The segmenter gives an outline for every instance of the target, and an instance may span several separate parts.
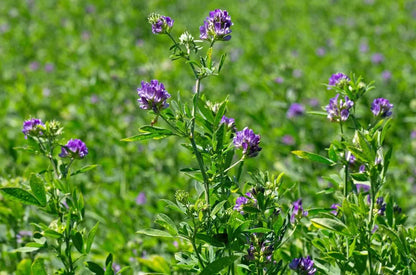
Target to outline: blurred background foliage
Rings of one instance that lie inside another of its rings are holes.
[[[194,83],[188,65],[170,61],[168,48],[171,44],[167,37],[153,35],[146,17],[153,11],[175,19],[172,35],[178,36],[187,29],[194,37],[199,37],[199,28],[209,11],[218,8],[229,10],[234,24],[230,42],[217,44],[215,52],[228,54],[222,75],[202,82],[202,90],[213,103],[229,97],[227,116],[235,118],[238,130],[248,126],[261,135],[263,151],[255,161],[247,161],[247,170],[259,169],[285,173],[285,181],[298,184],[298,191],[291,199],[303,198],[305,207],[330,207],[333,197],[321,192],[331,184],[322,178],[332,173],[327,167],[298,160],[289,151],[297,149],[323,153],[331,140],[338,139],[338,129],[324,117],[308,114],[307,111],[320,111],[335,94],[324,86],[332,73],[339,72],[363,76],[367,82],[374,80],[376,89],[366,95],[368,112],[360,114],[371,119],[369,107],[374,97],[386,97],[394,104],[394,121],[387,141],[395,150],[386,192],[391,194],[409,217],[408,224],[416,222],[416,171],[415,167],[416,129],[416,1],[364,0],[256,1],[252,0],[208,1],[150,1],[136,0],[102,1],[6,0],[0,4],[0,179],[3,184],[27,178],[31,172],[43,170],[47,162],[14,149],[26,143],[21,131],[23,120],[34,117],[47,121],[55,119],[64,123],[66,139],[80,138],[88,145],[89,154],[84,164],[99,164],[99,168],[73,181],[84,193],[91,228],[96,221],[102,223],[95,242],[96,257],[103,260],[107,252],[112,252],[120,265],[137,265],[137,259],[146,255],[155,254],[171,257],[181,244],[148,239],[134,233],[140,228],[152,226],[152,218],[156,212],[169,212],[159,200],[165,198],[172,199],[176,189],[193,190],[193,182],[178,171],[184,167],[194,166],[195,162],[175,138],[145,143],[122,143],[120,139],[134,135],[139,127],[150,123],[153,117],[138,108],[136,89],[142,80],[159,79],[174,98],[179,94],[183,100],[190,99]],[[0,198],[1,213],[0,242],[3,253],[12,247],[13,230],[28,230],[32,219],[49,219],[32,212],[30,207],[21,208]],[[302,116],[286,117],[289,106],[294,102],[303,104],[307,112]],[[12,268],[15,260],[10,254],[3,254],[0,269]],[[6,209],[16,209],[15,213],[7,213]]]

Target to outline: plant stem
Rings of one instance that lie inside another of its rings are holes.
[[[346,198],[348,194],[348,179],[349,175],[348,171],[349,169],[348,164],[349,160],[347,158],[347,151],[345,148],[344,155],[344,156],[346,163],[344,166],[344,193],[343,191],[345,199]],[[341,120],[340,122],[341,140],[341,142],[343,142],[345,141],[344,136],[343,125]]]
[[[195,128],[195,124],[197,108],[200,86],[200,79],[196,79],[196,92],[194,96],[193,108],[191,124],[191,131],[190,136],[189,138],[199,165],[203,178],[205,190],[205,199],[207,204],[208,210],[208,215],[210,215],[210,210],[209,189],[209,180],[207,175],[205,171],[205,167],[204,163],[203,158],[196,145],[195,140],[194,132]]]
[[[167,33],[168,36],[172,41],[175,44],[176,48],[180,49],[181,53],[182,53],[181,56],[188,61],[190,61],[189,54],[184,52],[180,46],[173,37],[170,33]],[[198,74],[196,70],[194,65],[191,63],[189,63],[191,67],[193,72],[196,79],[198,79]]]
[[[232,169],[233,168],[241,162],[244,161],[244,157],[243,157],[240,159],[225,170],[223,172],[225,173]]]
[[[370,184],[370,208],[369,215],[368,220],[369,218],[368,231],[368,236],[367,245],[369,265],[369,274],[371,275],[373,274],[372,269],[372,262],[371,243],[371,233],[373,225],[373,213],[374,209],[375,193],[374,186],[375,188],[375,183],[373,179],[371,179]]]

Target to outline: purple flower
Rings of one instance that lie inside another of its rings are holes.
[[[374,116],[378,117],[379,116],[383,118],[388,117],[392,115],[392,112],[393,104],[390,104],[389,100],[382,98],[378,98],[374,100],[371,106],[371,111],[373,112]]]
[[[237,211],[239,211],[243,216],[244,212],[243,209],[244,205],[248,204],[251,202],[256,205],[257,201],[250,192],[248,192],[244,195],[246,196],[241,196],[236,199],[236,203],[234,207],[232,208]]]
[[[410,137],[413,139],[416,139],[416,130],[413,130],[411,133]]]
[[[200,26],[200,39],[212,41],[218,40],[227,41],[231,39],[231,32],[230,28],[233,24],[230,16],[226,10],[217,9],[210,12],[209,15],[204,22],[204,25]]]
[[[332,204],[331,207],[331,209],[335,209],[329,213],[331,213],[336,216],[337,214],[338,216],[339,209],[341,206],[340,204],[336,203],[337,204]]]
[[[58,155],[63,158],[69,157],[72,158],[77,158],[81,159],[85,157],[88,153],[88,150],[84,142],[83,142],[79,139],[72,139],[68,141],[66,145],[61,147],[61,153]]]
[[[354,102],[349,99],[348,96],[345,96],[343,101],[342,99],[338,100],[339,96],[339,94],[337,94],[334,98],[330,99],[329,104],[326,106],[326,110],[328,114],[327,118],[331,121],[335,121],[337,122],[341,121],[345,121],[347,120],[349,116],[349,112],[350,108],[354,105]]]
[[[273,80],[277,83],[280,84],[284,82],[284,79],[281,77],[277,77]]]
[[[140,108],[147,110],[152,110],[157,113],[162,109],[166,108],[170,105],[165,101],[172,96],[165,90],[164,85],[156,80],[151,80],[150,83],[142,81],[141,84],[141,88],[138,88],[137,90],[139,97],[138,101],[140,105]]]
[[[326,53],[326,52],[325,48],[321,47],[319,47],[316,51],[317,56],[320,56],[321,57],[325,55]]]
[[[308,212],[306,211],[304,211],[302,204],[302,199],[300,199],[292,203],[293,206],[291,218],[290,219],[291,223],[294,223],[296,220],[296,218],[304,216],[305,218],[308,214]]]
[[[154,13],[149,16],[148,21],[152,26],[152,32],[155,34],[160,34],[169,33],[171,29],[173,26],[174,20],[169,17],[160,15],[155,13]]]
[[[359,173],[364,173],[366,169],[365,165],[364,164],[360,166],[359,169]]]
[[[33,62],[31,62],[29,66],[32,71],[35,71],[39,69],[39,63],[35,61]]]
[[[350,152],[348,152],[346,156],[346,159],[351,165],[355,163],[356,159],[356,157]]]
[[[294,270],[299,274],[311,275],[315,274],[316,270],[316,268],[314,268],[314,263],[310,256],[308,256],[304,258],[297,258],[293,259],[291,263],[289,265],[290,269]]]
[[[52,72],[55,68],[54,64],[50,63],[46,63],[48,64],[45,64],[45,71],[48,72]]]
[[[358,192],[368,192],[370,190],[370,186],[365,184],[355,184],[357,191]]]
[[[282,143],[284,143],[286,145],[294,145],[295,143],[295,138],[294,140],[293,136],[289,135],[286,135],[282,137]]]
[[[233,140],[234,146],[239,149],[243,149],[243,154],[248,157],[254,157],[258,155],[258,154],[262,149],[263,148],[259,147],[260,139],[260,135],[258,135],[254,134],[253,130],[252,130],[247,127],[245,127],[242,131],[238,131],[235,136]]]
[[[226,117],[227,116],[223,116],[220,122],[220,125],[223,124],[225,125],[227,129],[229,129],[233,130],[234,133],[236,131],[235,124],[235,119]]]
[[[294,104],[291,104],[286,114],[287,118],[292,118],[298,116],[302,116],[304,114],[305,110],[304,106],[302,104],[296,103],[292,103]]]
[[[385,69],[382,73],[382,76],[383,80],[388,81],[391,79],[392,75],[392,73],[390,71],[386,70]]]
[[[376,205],[378,210],[377,213],[378,215],[383,216],[386,209],[386,203],[384,202],[384,198],[382,197],[378,197],[376,201]]]
[[[376,53],[372,55],[371,59],[373,64],[379,64],[383,62],[384,60],[384,56],[380,53]]]
[[[316,98],[311,98],[309,101],[309,105],[312,107],[317,107],[319,104],[319,100]]]
[[[343,87],[350,82],[350,78],[346,75],[342,73],[336,73],[330,76],[329,81],[328,85],[331,86],[342,88]],[[326,88],[329,89],[331,89],[331,87]]]
[[[25,121],[24,121],[22,131],[25,136],[25,139],[27,139],[27,136],[30,135],[35,135],[33,136],[41,135],[43,134],[41,130],[43,128],[38,126],[45,126],[40,119],[34,119],[36,118]]]
[[[379,226],[378,225],[374,225],[374,226],[371,232],[373,235],[379,228]]]
[[[362,42],[360,45],[360,52],[364,53],[368,52],[368,43],[366,42]]]
[[[146,203],[147,201],[146,194],[144,192],[140,192],[136,198],[135,201],[137,205],[142,205]]]

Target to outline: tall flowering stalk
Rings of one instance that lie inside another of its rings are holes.
[[[200,38],[204,41],[196,41],[188,31],[182,33],[178,41],[169,30],[160,30],[159,25],[170,27],[162,15],[150,21],[152,29],[157,29],[157,34],[165,34],[173,43],[171,48],[173,60],[183,60],[190,66],[195,82],[193,97],[186,103],[179,99],[171,99],[168,107],[167,99],[171,97],[158,79],[148,83],[144,81],[138,91],[140,108],[149,111],[156,116],[149,126],[142,127],[139,134],[123,141],[131,141],[166,138],[170,136],[177,136],[185,139],[189,142],[184,145],[195,157],[197,166],[181,170],[195,180],[197,198],[187,192],[178,190],[175,195],[176,202],[171,202],[186,218],[183,222],[177,223],[165,215],[158,215],[156,222],[165,229],[164,236],[177,237],[187,240],[192,247],[192,254],[186,251],[180,252],[181,266],[189,266],[191,272],[207,274],[215,273],[227,268],[229,274],[235,274],[236,268],[234,262],[240,258],[241,253],[249,252],[244,261],[254,257],[254,262],[248,264],[250,270],[262,272],[267,271],[276,272],[282,269],[283,263],[276,265],[275,252],[289,239],[284,237],[289,228],[293,231],[297,228],[291,225],[288,217],[279,215],[282,211],[277,190],[280,183],[280,177],[271,183],[267,176],[262,175],[255,178],[256,185],[251,187],[234,200],[233,193],[243,187],[241,183],[245,161],[259,156],[261,149],[261,137],[248,127],[238,132],[238,122],[226,115],[227,99],[219,103],[212,103],[207,100],[207,96],[201,92],[201,82],[207,77],[220,74],[226,55],[221,56],[218,61],[215,57],[214,46],[215,42],[231,40],[231,18],[227,11],[218,9],[210,12],[200,29]],[[251,231],[263,230],[262,223],[265,227],[274,228],[273,233],[253,235]],[[155,237],[154,229],[141,229],[138,233]],[[158,117],[167,124],[168,129],[156,127]],[[206,41],[208,49],[201,55]],[[212,250],[216,254],[214,258],[208,256]],[[236,161],[232,162],[237,155],[242,156]],[[251,243],[247,242],[247,238],[254,238]],[[261,217],[254,213],[264,213]],[[243,227],[242,219],[246,220]]]

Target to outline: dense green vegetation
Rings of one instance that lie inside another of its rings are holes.
[[[357,109],[360,118],[369,121],[372,113],[359,110],[368,109],[375,97],[386,97],[394,104],[393,119],[385,142],[394,151],[383,192],[393,198],[407,216],[406,226],[414,226],[416,219],[416,158],[416,77],[416,1],[335,1],[266,1],[232,0],[224,5],[222,1],[88,1],[19,1],[5,0],[0,7],[0,186],[25,184],[32,172],[42,171],[48,165],[48,161],[16,149],[27,143],[21,131],[23,122],[31,117],[59,121],[65,126],[64,139],[80,138],[88,145],[89,153],[86,159],[73,165],[78,168],[88,164],[98,164],[97,168],[74,178],[73,183],[83,193],[86,207],[86,228],[92,228],[98,221],[100,225],[93,245],[91,259],[103,263],[110,252],[119,265],[132,267],[128,272],[169,270],[177,251],[190,249],[186,243],[135,234],[141,228],[155,227],[153,220],[156,213],[164,213],[172,217],[178,214],[166,208],[161,199],[174,200],[174,191],[181,189],[194,192],[194,181],[178,170],[195,165],[196,161],[181,144],[181,139],[174,138],[138,143],[124,143],[121,139],[135,135],[141,126],[150,124],[153,117],[138,107],[136,90],[142,80],[158,79],[163,82],[173,97],[192,98],[194,85],[192,71],[181,63],[169,59],[170,40],[165,36],[154,36],[146,17],[154,11],[171,17],[176,21],[172,31],[177,37],[186,29],[195,37],[199,36],[199,27],[210,10],[218,8],[227,9],[233,21],[232,39],[225,44],[218,44],[217,51],[228,54],[221,75],[204,80],[201,90],[214,103],[228,98],[227,116],[235,118],[238,129],[248,126],[261,136],[262,151],[256,159],[246,161],[245,171],[268,170],[275,174],[284,173],[283,180],[286,186],[295,185],[294,192],[287,194],[287,204],[302,197],[304,208],[328,208],[337,201],[329,190],[330,182],[326,179],[336,169],[298,159],[290,151],[303,150],[326,155],[325,147],[338,138],[338,128],[324,117],[308,112],[319,111],[335,95],[324,86],[334,72],[361,75],[368,83],[373,79],[375,88],[362,98]],[[21,259],[35,256],[11,252],[31,239],[25,237],[22,243],[16,243],[16,233],[33,229],[32,222],[49,222],[50,218],[31,207],[8,201],[0,195],[0,270],[7,274],[15,271]],[[287,112],[292,102],[305,105],[305,115],[288,118]],[[293,247],[285,253],[288,260],[299,255]],[[47,266],[53,269],[60,264],[52,259]],[[155,260],[152,255],[163,256]]]

